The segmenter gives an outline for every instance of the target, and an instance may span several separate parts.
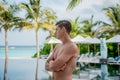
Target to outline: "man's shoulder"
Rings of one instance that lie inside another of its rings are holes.
[[[74,43],[69,43],[65,48],[65,50],[68,50],[70,52],[75,52],[75,53],[79,51],[77,45]]]
[[[68,46],[71,48],[78,49],[77,45],[74,43],[72,42],[67,45]]]

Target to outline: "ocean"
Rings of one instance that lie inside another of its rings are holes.
[[[8,55],[10,57],[29,57],[33,56],[36,52],[36,46],[9,46]],[[3,57],[5,57],[5,46],[0,46],[0,58]],[[42,48],[41,46],[40,48]]]
[[[7,80],[35,80],[35,75],[36,67],[37,59],[28,58],[26,57],[30,57],[33,56],[36,52],[36,46],[9,46],[8,56],[9,54],[8,63]],[[45,69],[45,64],[46,60],[44,60],[40,59],[39,63],[38,80],[49,80],[49,75]],[[4,46],[0,46],[0,80],[3,80],[4,73],[5,59],[4,60],[5,56],[5,48]],[[26,58],[22,58],[23,57],[24,57]],[[42,48],[41,46],[40,48]]]

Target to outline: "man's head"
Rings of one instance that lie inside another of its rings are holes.
[[[62,21],[58,21],[56,24],[58,27],[63,28],[64,27],[68,33],[69,34],[70,34],[72,27],[71,28],[71,23],[67,20],[60,20]]]
[[[71,30],[72,30],[71,23],[69,21],[65,20],[60,20],[62,21],[58,21],[56,24],[57,28],[56,29],[56,36],[57,38],[61,38],[62,36],[66,34],[70,34]]]

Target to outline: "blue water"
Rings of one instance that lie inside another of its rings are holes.
[[[35,76],[36,66],[36,59],[9,59],[8,64],[8,65],[7,80],[35,80]],[[39,66],[38,76],[39,74],[38,78],[40,79],[37,80],[49,80],[49,76],[47,72],[45,70],[45,60],[40,60],[39,65]],[[3,80],[4,72],[4,64],[5,60],[4,59],[0,59],[0,80]]]
[[[36,52],[36,46],[9,46],[9,48],[8,53],[9,57],[28,57],[33,56]],[[0,57],[5,57],[5,46],[0,46]],[[41,48],[42,48],[42,47],[41,46]]]
[[[38,61],[35,59],[13,59],[9,58],[8,63],[8,67],[7,80],[35,80],[36,63]],[[36,52],[36,46],[9,46],[9,50],[8,51],[9,57],[28,57],[33,56]],[[45,60],[40,60],[39,65],[39,72],[38,70],[39,74],[38,72],[39,78],[38,76],[39,80],[50,80],[48,79],[49,77],[49,76],[47,72],[45,70]],[[5,60],[6,59],[2,58],[1,57],[5,57],[5,46],[0,46],[0,57],[1,58],[0,61],[0,80],[3,80],[4,68]]]

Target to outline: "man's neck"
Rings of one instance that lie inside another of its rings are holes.
[[[71,42],[71,40],[69,36],[64,36],[62,40],[62,44],[67,44],[65,43]]]

